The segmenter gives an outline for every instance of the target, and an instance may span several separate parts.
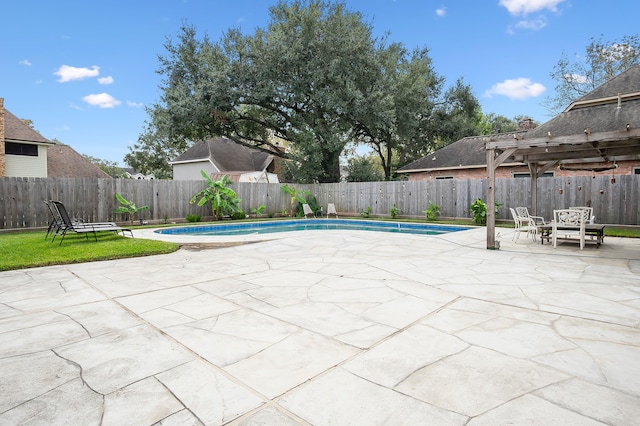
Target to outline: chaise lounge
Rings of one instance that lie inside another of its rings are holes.
[[[80,234],[84,234],[88,238],[88,233],[93,233],[95,239],[97,242],[97,232],[113,232],[117,233],[122,232],[123,236],[127,231],[132,238],[133,236],[131,229],[119,227],[114,223],[105,222],[97,223],[92,223],[76,222],[72,221],[63,203],[56,201],[51,201],[53,208],[58,214],[60,221],[57,231],[55,233],[52,241],[55,240],[56,235],[61,235],[60,244],[61,245],[67,232],[70,231]]]

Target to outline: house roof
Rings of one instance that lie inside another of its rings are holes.
[[[67,145],[61,144],[54,144],[48,147],[47,152],[47,176],[53,178],[77,178],[81,177],[94,178],[112,178],[108,174]]]
[[[529,162],[579,159],[589,161],[601,161],[605,159],[624,159],[625,155],[637,155],[638,151],[636,133],[640,127],[640,65],[636,65],[573,102],[566,110],[547,122],[531,130],[506,134],[468,137],[460,140],[399,169],[398,172],[407,173],[469,167],[486,167],[486,148],[510,149],[517,148],[516,152],[507,159],[512,162]],[[582,144],[580,149],[575,148],[577,144]],[[609,141],[610,137],[616,141]]]
[[[485,148],[512,152],[509,158],[516,161],[523,161],[529,163],[618,161],[640,159],[640,65],[635,65],[572,103],[566,110],[551,120],[523,135],[522,140],[508,142],[488,140]]]
[[[398,173],[409,173],[428,170],[451,169],[482,167],[486,166],[485,136],[470,136],[459,140],[413,162],[398,169]],[[513,139],[515,135],[525,133],[523,131],[492,135],[497,139]]]
[[[200,141],[196,143],[186,151],[169,163],[176,164],[207,160],[212,162],[217,169],[221,172],[242,171],[261,171],[266,169],[273,161],[273,155],[238,144],[231,140],[223,137],[218,137],[204,141]]]
[[[34,130],[5,108],[4,111],[5,140],[11,140],[28,142],[47,143],[53,143]]]

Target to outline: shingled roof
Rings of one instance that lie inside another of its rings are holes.
[[[550,134],[554,137],[580,134],[586,131],[590,133],[617,131],[625,129],[626,125],[630,124],[637,128],[640,115],[640,65],[635,65],[624,72],[573,102],[566,110],[546,123],[527,133],[526,138],[542,137]]]
[[[53,143],[34,130],[5,108],[4,110],[5,140],[11,141],[26,142]]]
[[[398,169],[398,173],[408,173],[429,170],[466,168],[475,167],[482,167],[486,166],[485,136],[470,136],[459,140],[440,149],[432,153]],[[508,133],[491,135],[496,139],[513,139],[515,135],[523,133],[525,131],[517,131]]]
[[[273,160],[273,155],[238,144],[228,138],[218,137],[204,141],[200,141],[196,143],[186,151],[169,163],[176,164],[192,162],[200,160],[209,160],[220,172],[243,171],[263,171],[270,165]]]
[[[528,140],[548,136],[558,137],[589,133],[597,133],[624,130],[628,124],[637,128],[640,115],[640,65],[636,65],[573,102],[566,110],[547,122],[531,130],[494,135],[489,135],[492,142],[517,139],[519,143],[526,144]],[[486,157],[485,142],[488,136],[475,136],[464,138],[398,169],[399,173],[407,173],[448,169],[479,167],[486,167]]]
[[[112,178],[108,174],[67,145],[61,144],[55,144],[47,148],[47,173],[49,178]]]

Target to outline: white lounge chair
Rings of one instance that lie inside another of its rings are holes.
[[[327,218],[332,217],[338,218],[338,216],[337,212],[333,203],[329,203],[327,207]]]
[[[517,242],[521,232],[526,232],[527,236],[531,236],[534,242],[537,238],[538,227],[536,225],[534,220],[530,217],[519,216],[514,208],[510,208],[510,211],[514,220],[515,228],[514,234],[511,241]]]
[[[544,218],[540,216],[534,216],[530,215],[527,207],[516,207],[516,212],[518,216],[532,218],[534,221],[536,225],[544,225],[546,224]]]
[[[303,204],[303,211],[306,219],[307,218],[316,218],[316,216],[314,212],[310,207],[308,204]]]
[[[557,248],[557,239],[574,239],[579,241],[581,251],[585,245],[585,229],[588,218],[588,211],[576,209],[562,209],[560,210],[554,210],[554,218],[552,222],[552,239],[554,248]]]

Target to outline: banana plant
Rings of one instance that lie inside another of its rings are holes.
[[[202,206],[208,203],[211,205],[213,220],[217,221],[227,214],[231,215],[240,209],[239,205],[242,200],[238,198],[236,192],[227,185],[233,182],[225,175],[217,180],[213,180],[207,173],[201,170],[201,174],[207,183],[207,187],[194,195],[190,200],[190,204],[197,203],[198,206]]]
[[[296,202],[306,203],[306,198],[305,200],[304,195],[310,194],[310,190],[298,190],[293,186],[289,186],[286,184],[281,187],[281,190],[290,195],[290,211],[289,216],[292,217],[294,216],[294,211]]]
[[[121,205],[115,211],[116,214],[127,214],[131,225],[133,225],[134,219],[135,214],[141,211],[149,209],[149,205],[140,206],[142,207],[137,207],[135,203],[127,200],[120,194],[116,192],[115,196],[117,200]]]

